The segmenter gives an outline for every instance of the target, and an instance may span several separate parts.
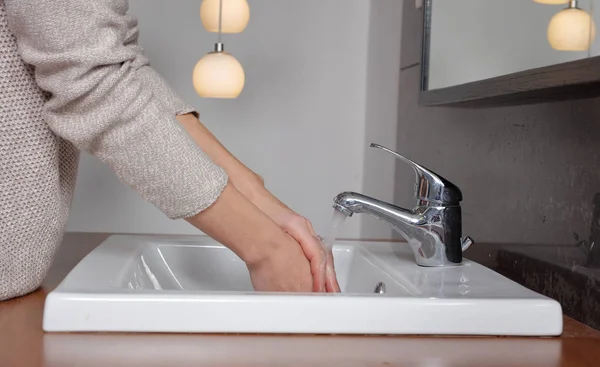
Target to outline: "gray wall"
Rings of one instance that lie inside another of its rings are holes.
[[[481,242],[544,244],[573,244],[575,234],[586,239],[589,234],[593,194],[600,191],[600,99],[595,99],[536,105],[497,108],[471,109],[432,107],[419,107],[418,101],[420,65],[411,66],[420,63],[421,9],[416,9],[413,1],[405,1],[403,10],[402,53],[398,118],[398,150],[444,176],[462,189],[464,197],[464,233]],[[414,173],[403,164],[397,163],[395,202],[405,206],[413,206]]]
[[[392,200],[395,162],[367,156],[367,144],[373,139],[394,147],[395,142],[399,68],[401,4],[395,0],[329,0],[325,1],[271,0],[250,0],[251,18],[247,28],[242,34],[224,35],[225,47],[245,66],[246,86],[239,98],[232,100],[201,99],[192,88],[191,73],[196,62],[214,47],[216,35],[203,29],[199,16],[200,0],[131,0],[131,13],[139,17],[140,41],[153,65],[185,100],[200,111],[201,119],[234,154],[264,177],[269,188],[284,202],[311,220],[321,234],[327,229],[332,211],[331,204],[333,196],[344,190],[363,191],[386,200]],[[67,230],[73,232],[101,232],[198,234],[197,230],[183,221],[171,221],[117,179],[110,169],[89,155],[84,155],[80,167],[74,202]],[[389,237],[391,232],[370,218],[357,216],[344,224],[340,237]],[[368,171],[369,177],[378,177],[381,181],[369,180],[364,173]]]
[[[365,130],[365,146],[363,176],[363,193],[388,202],[393,201],[395,184],[395,160],[388,155],[367,147],[371,141],[394,149],[396,145],[398,109],[398,88],[400,69],[400,58],[402,6],[402,2],[397,0],[371,0],[371,5],[369,21],[369,32],[367,70]],[[349,222],[356,217],[362,217],[361,238],[390,238],[393,232],[388,225],[370,216],[354,216]]]

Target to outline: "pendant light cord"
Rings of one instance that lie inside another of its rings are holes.
[[[222,14],[223,4],[223,0],[219,0],[219,10],[218,29],[218,43],[221,43],[222,25]]]
[[[595,27],[593,18],[594,14],[594,1],[590,1],[590,18],[588,40],[589,44],[588,49],[588,58],[592,57],[591,50],[592,50],[594,34],[593,35],[594,27]]]

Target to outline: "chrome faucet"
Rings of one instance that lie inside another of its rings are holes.
[[[333,207],[340,212],[350,217],[355,213],[366,213],[384,221],[401,234],[411,247],[418,265],[429,267],[437,267],[458,265],[462,264],[462,254],[473,242],[470,237],[461,238],[462,224],[460,201],[462,200],[462,194],[458,187],[432,171],[389,149],[377,144],[369,145],[387,152],[410,165],[415,170],[417,181],[415,187],[415,196],[417,200],[417,205],[412,211],[354,192],[343,192],[335,197]]]

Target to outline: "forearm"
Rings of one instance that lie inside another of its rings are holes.
[[[287,241],[289,241],[286,234],[267,216],[260,210],[246,199],[236,188],[228,184],[221,195],[213,205],[198,215],[185,219],[191,224],[230,249],[249,265],[255,264],[261,261]]]

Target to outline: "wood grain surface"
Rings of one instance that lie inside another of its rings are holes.
[[[124,366],[259,366],[263,367],[278,366],[373,366],[474,367],[552,367],[556,366],[585,367],[600,366],[600,333],[566,317],[563,336],[559,338],[451,337],[383,337],[236,335],[141,334],[67,333],[44,333],[41,328],[44,300],[47,293],[56,286],[81,258],[107,237],[101,234],[72,234],[66,236],[49,275],[41,289],[27,296],[0,303],[0,367],[25,366],[87,367]]]

